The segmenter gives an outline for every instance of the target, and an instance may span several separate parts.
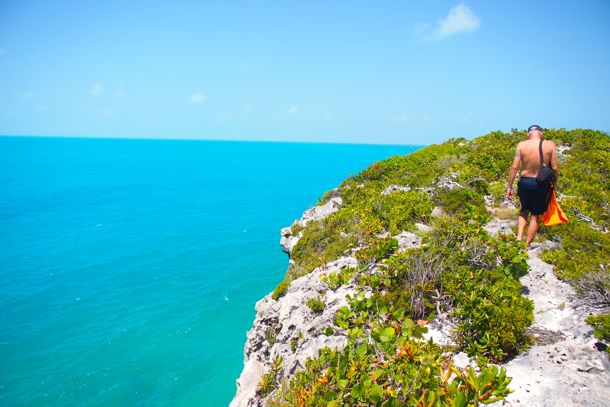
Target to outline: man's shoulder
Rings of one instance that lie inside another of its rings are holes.
[[[547,148],[554,149],[555,149],[556,145],[555,144],[552,140],[545,140],[547,139],[543,140],[546,141],[543,143],[547,145]]]

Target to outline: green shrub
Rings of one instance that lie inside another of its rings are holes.
[[[273,291],[272,294],[272,299],[277,300],[281,297],[286,294],[287,291],[291,281],[283,280],[276,287]]]
[[[546,229],[543,234],[550,238],[561,242],[561,248],[543,253],[541,258],[545,261],[555,265],[555,271],[558,277],[573,283],[581,292],[601,297],[606,297],[607,302],[610,298],[610,256],[610,235],[594,230],[587,223],[573,221],[569,223]]]
[[[453,281],[457,306],[455,312],[460,321],[457,330],[457,343],[471,356],[485,356],[496,362],[502,361],[508,356],[513,356],[526,349],[530,343],[529,337],[525,334],[525,330],[533,321],[533,305],[532,301],[521,296],[519,290],[521,284],[503,277],[498,273],[494,274],[482,271],[476,272],[469,271],[462,274],[455,276],[457,281]]]
[[[370,260],[370,262],[376,262],[386,258],[393,254],[399,247],[398,240],[390,236],[379,239],[375,239],[366,247],[360,250],[355,253],[355,258],[364,260],[365,259]]]
[[[347,283],[352,277],[356,271],[356,268],[352,267],[347,267],[337,272],[331,272],[327,274],[322,274],[320,277],[321,281],[325,282],[331,290],[335,291],[341,286]]]
[[[289,380],[284,381],[277,391],[267,402],[268,406],[302,405],[317,406],[352,406],[359,405],[382,406],[449,405],[463,406],[481,402],[489,403],[503,399],[510,392],[507,387],[510,381],[504,368],[499,369],[495,366],[484,366],[477,375],[471,367],[463,371],[445,362],[439,347],[421,339],[426,329],[415,324],[412,320],[407,319],[397,326],[378,326],[372,330],[372,342],[349,342],[343,350],[339,351],[326,348],[320,350],[317,358],[310,358],[305,363],[305,369],[299,371]],[[450,380],[451,374],[456,375]]]
[[[319,314],[323,312],[325,307],[325,300],[323,296],[319,296],[315,297],[309,298],[306,304],[313,312]]]
[[[476,215],[484,214],[486,211],[482,195],[469,188],[465,187],[464,188],[446,189],[438,189],[435,202],[451,215],[453,215],[461,219],[469,219]]]
[[[425,192],[419,191],[397,191],[380,197],[374,207],[379,213],[379,217],[383,222],[383,226],[393,235],[397,234],[404,230],[410,230],[415,222],[427,222],[434,206],[429,197]]]
[[[256,393],[264,397],[273,391],[277,386],[277,376],[282,366],[283,361],[282,357],[278,355],[273,360],[271,368],[268,372],[263,375],[257,386]]]
[[[585,321],[594,328],[594,334],[597,338],[605,341],[610,343],[610,314],[605,314],[597,316],[591,316],[587,317]]]

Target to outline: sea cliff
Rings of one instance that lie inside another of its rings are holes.
[[[544,134],[558,145],[560,175],[556,194],[571,223],[542,229],[529,252],[515,237],[517,207],[503,197],[506,175],[517,142],[526,138],[526,133],[514,130],[510,133],[497,132],[469,141],[461,138],[377,162],[326,193],[293,224],[281,230],[280,246],[290,256],[286,278],[269,294],[256,303],[256,318],[247,335],[243,368],[231,406],[474,405],[493,402],[503,405],[610,405],[610,387],[608,354],[610,291],[609,237],[610,137],[605,133],[589,130],[548,130]]]

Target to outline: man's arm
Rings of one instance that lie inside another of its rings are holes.
[[[521,162],[521,157],[518,145],[515,152],[514,160],[509,170],[509,174],[507,186],[507,192],[506,197],[512,200],[513,194],[512,186],[518,170],[519,166]]]

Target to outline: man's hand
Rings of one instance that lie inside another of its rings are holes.
[[[514,194],[512,188],[511,189],[507,189],[506,198],[507,199],[512,201],[514,197]]]

